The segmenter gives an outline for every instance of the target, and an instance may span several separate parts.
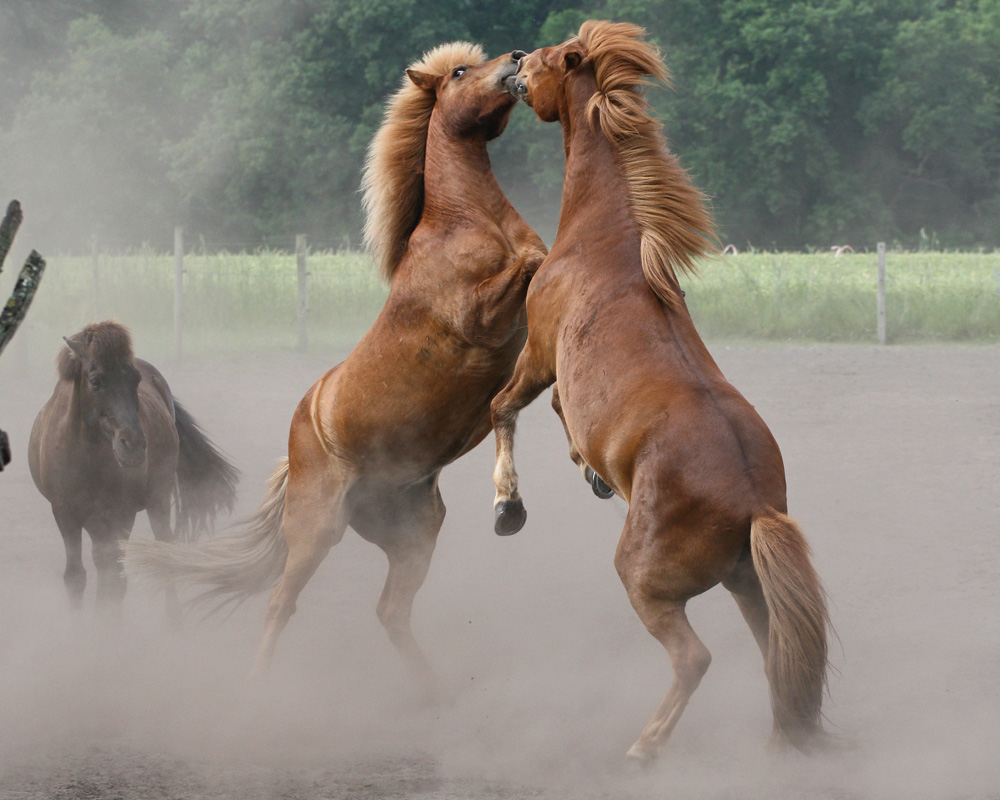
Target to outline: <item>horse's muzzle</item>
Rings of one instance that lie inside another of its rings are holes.
[[[502,67],[498,77],[505,90],[512,95],[519,98],[523,95],[523,91],[519,92],[517,88],[517,73],[520,68],[521,60],[527,55],[524,51],[514,50],[511,54],[510,61]]]
[[[138,467],[145,462],[147,445],[145,436],[140,433],[129,435],[117,434],[112,441],[112,449],[116,459],[121,467],[126,468]]]
[[[516,74],[510,76],[504,80],[504,87],[510,94],[519,99],[526,99],[527,95],[527,88],[526,84],[522,78]]]

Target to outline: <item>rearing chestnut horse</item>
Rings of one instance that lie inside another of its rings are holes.
[[[512,379],[491,404],[496,437],[496,530],[503,535],[516,532],[525,520],[511,453],[516,413],[556,381],[552,404],[563,419],[573,457],[600,495],[609,487],[630,505],[614,561],[631,603],[648,630],[668,650],[675,678],[661,706],[627,755],[648,762],[664,744],[709,665],[711,655],[688,624],[685,602],[721,582],[734,596],[764,655],[772,700],[775,738],[805,749],[821,732],[820,709],[827,665],[827,615],[823,594],[801,531],[786,514],[786,488],[781,455],[771,433],[750,404],[726,381],[692,324],[674,270],[692,270],[694,260],[712,250],[713,226],[702,197],[666,146],[639,88],[648,76],[667,79],[661,60],[634,25],[589,21],[570,42],[530,53],[509,85],[543,120],[562,124],[566,154],[565,182],[557,238],[531,285],[527,299],[529,334]]]
[[[428,690],[433,686],[432,672],[410,629],[412,602],[427,573],[445,510],[437,484],[441,469],[478,444],[491,430],[490,401],[510,376],[525,338],[524,298],[531,278],[546,253],[542,242],[507,201],[491,170],[486,143],[503,132],[516,99],[505,90],[504,81],[516,71],[520,51],[486,62],[479,46],[456,42],[436,48],[409,69],[371,146],[364,179],[368,239],[390,284],[388,300],[375,322],[345,361],[322,376],[301,401],[292,418],[288,456],[274,474],[268,496],[246,533],[213,541],[197,548],[130,547],[128,566],[164,580],[189,580],[207,587],[204,600],[238,600],[277,584],[270,601],[254,672],[264,669],[273,655],[276,639],[295,609],[297,597],[331,547],[340,541],[348,525],[386,552],[390,567],[376,611],[390,638]]]

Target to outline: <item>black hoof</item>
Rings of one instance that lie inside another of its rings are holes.
[[[501,500],[495,507],[495,517],[494,530],[497,535],[506,536],[514,534],[521,530],[526,520],[526,512],[522,500]]]
[[[614,496],[614,492],[608,484],[595,472],[588,466],[585,473],[595,495],[601,499],[608,499]]]

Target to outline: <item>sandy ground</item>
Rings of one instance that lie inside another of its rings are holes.
[[[32,420],[55,379],[47,363],[27,374],[10,358],[0,369],[0,424],[11,436],[16,462],[0,475],[0,798],[78,800],[182,798],[623,798],[999,798],[1000,781],[1000,347],[715,347],[721,367],[768,421],[785,454],[791,512],[810,536],[837,630],[826,715],[847,749],[817,757],[764,754],[771,721],[760,657],[729,595],[719,587],[690,603],[690,618],[715,659],[659,764],[643,774],[625,769],[623,755],[668,688],[670,664],[630,609],[611,562],[625,507],[595,499],[568,458],[561,428],[544,397],[523,414],[518,437],[519,470],[530,520],[522,533],[505,540],[492,534],[492,439],[444,472],[442,486],[449,512],[428,581],[416,600],[415,629],[440,674],[447,702],[421,707],[373,612],[386,568],[381,552],[349,532],[307,588],[281,644],[270,682],[251,685],[245,679],[262,622],[263,596],[226,619],[190,620],[181,634],[169,631],[160,598],[138,580],[131,582],[122,625],[110,627],[93,613],[94,568],[83,613],[71,614],[62,587],[63,548],[50,513],[28,476],[25,449]],[[178,395],[243,472],[238,513],[251,512],[283,447],[291,411],[305,389],[340,353],[159,363]],[[133,535],[151,536],[142,516]]]

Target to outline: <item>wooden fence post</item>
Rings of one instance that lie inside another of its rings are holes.
[[[297,269],[297,289],[298,344],[297,351],[306,352],[308,345],[308,282],[307,259],[307,243],[305,234],[297,234],[295,242]]]
[[[878,341],[880,345],[886,345],[886,304],[885,299],[886,257],[886,246],[884,242],[877,243],[878,265],[877,306],[877,329]]]
[[[92,266],[95,319],[100,319],[101,315],[101,292],[99,262],[99,248],[98,235],[95,233],[91,235],[91,244]]]
[[[182,330],[183,308],[183,228],[177,225],[174,232],[174,318],[174,357],[178,362],[182,356]]]

